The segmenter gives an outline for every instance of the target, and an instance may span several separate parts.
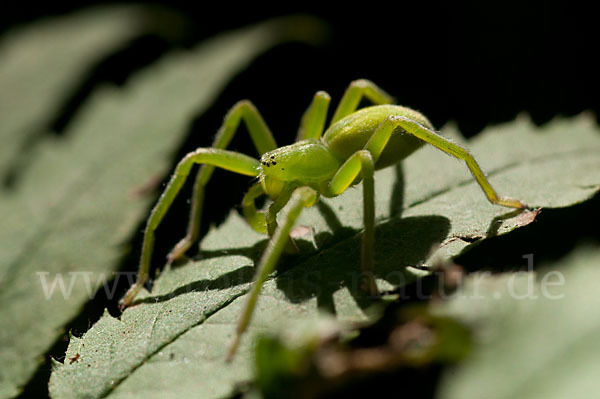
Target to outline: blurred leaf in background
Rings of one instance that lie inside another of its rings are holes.
[[[594,396],[600,389],[599,372],[600,344],[598,338],[600,334],[600,299],[597,294],[600,275],[600,253],[598,249],[583,245],[558,262],[539,266],[535,273],[504,274],[495,276],[474,274],[465,281],[463,289],[457,297],[439,308],[443,313],[462,320],[476,331],[476,345],[471,356],[463,363],[446,371],[437,398],[547,398],[583,398]]]
[[[0,66],[0,80],[2,84],[0,95],[0,117],[2,121],[0,132],[2,143],[0,147],[0,170],[4,181],[13,161],[19,152],[30,150],[24,147],[31,135],[47,129],[68,96],[75,91],[88,71],[97,63],[143,32],[142,22],[143,9],[136,7],[121,7],[108,9],[98,9],[58,18],[44,20],[9,32],[0,40],[0,52],[2,59]]]

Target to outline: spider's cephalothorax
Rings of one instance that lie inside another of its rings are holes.
[[[465,162],[490,202],[513,208],[526,208],[522,201],[498,196],[468,150],[436,133],[425,116],[409,108],[391,104],[394,99],[368,80],[358,80],[351,83],[336,109],[329,126],[325,131],[326,120],[330,97],[324,92],[318,92],[303,117],[296,144],[278,148],[272,134],[257,110],[249,101],[241,101],[230,110],[211,148],[199,148],[183,158],[148,219],[137,280],[121,301],[121,307],[130,305],[148,277],[155,231],[189,174],[194,164],[202,164],[195,185],[187,234],[168,255],[169,262],[181,257],[198,238],[205,187],[215,167],[258,178],[258,182],[251,187],[242,200],[244,217],[255,230],[271,235],[271,239],[257,269],[255,284],[249,294],[244,312],[240,318],[235,339],[228,353],[228,358],[232,357],[249,322],[262,285],[275,266],[283,251],[289,244],[289,234],[302,209],[313,205],[320,195],[334,197],[341,194],[351,185],[362,181],[364,230],[362,235],[361,266],[364,278],[362,287],[374,296],[378,293],[373,273],[374,222],[374,171],[399,162],[425,144],[429,144]],[[243,154],[225,150],[243,119],[260,156],[259,160]],[[272,202],[266,211],[257,211],[254,199],[264,195],[269,196]],[[281,225],[277,225],[277,214],[288,203],[288,210]],[[363,96],[376,105],[357,110]]]
[[[304,184],[313,187],[319,187],[320,183],[332,178],[341,165],[340,160],[336,158],[322,141],[314,139],[298,141],[288,146],[282,147],[266,153],[261,157],[260,165],[261,171],[259,176],[265,193],[272,199],[276,199],[286,183]]]

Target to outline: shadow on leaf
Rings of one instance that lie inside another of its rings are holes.
[[[363,293],[360,287],[360,249],[361,234],[355,235],[302,261],[301,264],[282,273],[277,278],[277,287],[284,292],[288,300],[297,303],[316,297],[319,308],[335,313],[334,294],[342,288],[347,288],[359,306],[364,309],[373,304],[374,299]],[[395,286],[402,286],[414,280],[415,276],[406,270],[407,267],[421,264],[431,252],[432,247],[444,240],[450,229],[450,223],[447,218],[439,216],[424,216],[399,219],[395,218],[378,225],[376,230],[375,267],[375,276]]]

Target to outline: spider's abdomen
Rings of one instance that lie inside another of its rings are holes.
[[[351,114],[335,123],[324,133],[322,141],[338,159],[345,160],[357,151],[363,149],[369,139],[381,123],[390,116],[403,116],[411,119],[431,129],[431,124],[424,115],[409,108],[396,105],[379,105],[365,108]],[[403,159],[422,146],[424,142],[407,133],[401,128],[396,128],[376,164],[376,168],[379,169],[396,163]]]

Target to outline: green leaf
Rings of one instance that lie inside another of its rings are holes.
[[[340,320],[366,320],[372,303],[358,288],[362,192],[357,186],[335,199],[322,199],[322,204],[307,210],[301,218],[301,225],[310,226],[300,243],[304,250],[302,255],[281,260],[277,275],[265,282],[251,326],[233,363],[224,363],[225,350],[233,335],[253,273],[253,266],[266,244],[266,238],[257,234],[234,211],[223,225],[210,231],[202,242],[200,259],[163,272],[153,286],[152,293],[141,293],[138,305],[126,310],[119,321],[106,314],[82,338],[71,340],[66,357],[80,356],[77,362],[57,366],[51,375],[50,390],[54,398],[111,397],[221,397],[230,393],[234,384],[252,378],[252,343],[256,334],[278,328],[291,320],[316,318],[322,310],[333,312]],[[454,256],[472,247],[474,240],[509,232],[534,220],[537,212],[516,213],[488,203],[463,164],[431,148],[426,148],[404,161],[405,191],[393,168],[379,171],[376,176],[377,210],[376,263],[378,282],[382,288],[400,286],[426,273],[410,267]],[[557,120],[543,128],[537,128],[525,120],[490,129],[468,144],[500,193],[520,198],[534,206],[563,207],[584,201],[599,191],[600,179],[596,172],[600,166],[600,136],[590,117],[581,117],[570,120]],[[448,126],[443,132],[459,140],[454,129]]]
[[[474,275],[468,278],[458,297],[446,304],[441,310],[466,320],[477,327],[478,335],[477,344],[468,360],[447,372],[442,381],[437,398],[488,398],[493,399],[516,398],[585,398],[600,390],[600,383],[597,377],[600,373],[600,345],[598,339],[600,332],[600,316],[597,310],[600,306],[600,298],[597,293],[597,287],[600,276],[600,252],[596,249],[584,248],[575,251],[566,258],[554,264],[536,270],[535,274],[523,272],[519,275]]]
[[[0,55],[3,61],[0,65],[0,80],[2,87],[0,94],[0,119],[2,123],[0,130],[0,172],[5,173],[16,153],[20,151],[31,135],[45,129],[57,112],[69,93],[73,92],[91,67],[104,57],[117,49],[141,31],[142,8],[131,6],[89,10],[59,18],[50,19],[8,32],[0,43]]]
[[[207,41],[191,51],[172,53],[133,77],[123,89],[104,87],[96,91],[70,125],[70,131],[63,137],[41,136],[35,156],[14,189],[3,188],[0,204],[3,228],[0,232],[0,361],[3,365],[0,371],[0,398],[14,396],[32,375],[45,353],[60,334],[65,323],[72,319],[103,281],[109,280],[127,248],[121,244],[129,239],[150,205],[150,199],[136,193],[136,189],[164,174],[193,117],[208,107],[230,78],[259,53],[283,40],[306,38],[301,34],[295,34],[287,29],[289,20],[283,19],[228,33]],[[98,36],[85,31],[87,24],[96,31],[106,22],[106,30],[119,28],[118,20],[125,24],[128,9],[113,9],[59,19],[47,25],[55,28],[34,28],[28,39],[34,52],[51,41],[47,36],[57,30],[58,40],[78,40],[87,35]],[[32,124],[45,119],[50,96],[44,100],[33,99],[36,110]],[[24,103],[38,92],[23,85],[23,101],[16,92],[11,94]],[[50,65],[40,61],[40,70],[32,71],[30,76],[47,76]],[[58,93],[67,83],[65,76],[52,84],[54,94]],[[74,57],[88,57],[78,54],[80,43],[64,49],[75,52]],[[82,62],[69,68],[71,72],[88,64]],[[11,129],[26,123],[16,119]],[[60,282],[64,282],[65,296],[61,295]],[[2,128],[3,144],[8,135]],[[14,46],[26,46],[21,41]]]

